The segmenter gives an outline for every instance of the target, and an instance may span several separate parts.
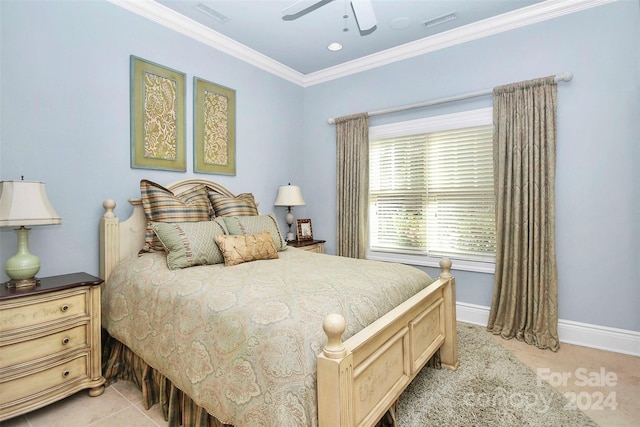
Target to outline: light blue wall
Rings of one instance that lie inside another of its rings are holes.
[[[41,258],[41,276],[80,271],[98,274],[98,221],[102,213],[102,200],[108,198],[116,199],[118,216],[125,218],[131,213],[126,199],[139,196],[138,181],[145,177],[164,184],[192,176],[192,89],[194,76],[235,89],[237,105],[237,176],[199,175],[218,181],[236,193],[250,191],[254,193],[264,213],[272,212],[278,186],[301,179],[302,170],[297,164],[295,146],[302,140],[303,122],[302,110],[303,89],[105,1],[4,1],[0,2],[2,67],[1,83],[0,180],[18,179],[22,175],[28,180],[44,181],[52,204],[64,221],[61,226],[34,227],[30,234],[30,249]],[[187,173],[130,169],[129,64],[131,54],[186,73]],[[1,229],[0,234],[0,264],[15,253],[16,239],[13,230]],[[278,216],[284,224],[284,212],[277,211]],[[2,281],[7,280],[2,267]]]
[[[23,2],[2,0],[0,4],[1,69],[0,180],[25,178],[45,181],[50,199],[63,220],[62,226],[36,227],[31,233],[31,249],[42,258],[41,276],[77,271],[98,272],[97,225],[103,198],[115,198],[121,218],[129,214],[125,199],[137,196],[136,181],[145,177],[165,184],[191,176],[192,79],[194,75],[237,90],[238,165],[236,177],[208,175],[236,192],[254,191],[264,213],[272,211],[278,184],[300,183],[307,205],[295,209],[296,216],[312,218],[315,237],[326,239],[328,252],[335,252],[335,132],[326,120],[331,117],[413,103],[566,71],[576,74],[573,81],[559,85],[557,195],[557,219],[560,314],[562,319],[640,331],[640,268],[640,177],[638,172],[640,123],[640,13],[637,1],[623,1],[482,39],[316,86],[303,89],[106,2]],[[187,73],[187,174],[129,168],[129,58],[132,54]],[[459,302],[490,306],[493,275],[456,271]],[[491,105],[490,97],[421,111],[371,119],[374,124]],[[9,230],[0,230],[0,264],[15,252],[15,234]]]
[[[305,158],[314,159],[314,175],[306,175],[305,191],[323,198],[313,199],[314,233],[329,238],[328,250],[335,252],[335,132],[327,118],[415,103],[479,90],[503,84],[570,71],[575,75],[571,82],[559,84],[557,171],[557,242],[559,278],[559,318],[567,320],[640,331],[640,224],[640,178],[638,174],[640,135],[640,14],[638,1],[621,1],[475,41],[305,89]],[[457,299],[462,302],[490,306],[493,287],[493,274],[457,272]],[[389,116],[371,117],[371,125],[466,109],[491,106],[493,100],[489,97]],[[439,274],[433,269],[427,269],[433,275]]]

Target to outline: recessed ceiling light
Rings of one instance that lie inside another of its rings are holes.
[[[334,43],[330,43],[327,47],[330,51],[338,51],[342,49],[343,47],[340,43],[336,42],[332,42]]]
[[[395,30],[400,30],[408,28],[411,24],[411,19],[407,17],[399,17],[390,21],[390,27]]]

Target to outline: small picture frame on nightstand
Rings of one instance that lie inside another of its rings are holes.
[[[313,238],[311,219],[297,219],[297,240],[312,240]]]

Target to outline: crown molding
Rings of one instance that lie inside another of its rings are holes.
[[[308,87],[368,70],[489,36],[617,1],[620,0],[548,0],[490,18],[460,27],[338,65],[305,75],[275,60],[170,9],[152,0],[107,0],[115,5],[146,18],[277,76],[303,87]]]
[[[163,5],[152,0],[106,0],[111,3],[166,27],[240,60],[255,66],[274,75],[299,85],[303,83],[304,75],[267,56],[197,22]]]
[[[304,75],[303,86],[307,87],[407,59],[511,30],[591,8],[614,2],[619,0],[547,0],[542,2],[444,32],[367,56],[316,72]]]

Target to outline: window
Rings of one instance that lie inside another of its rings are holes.
[[[492,272],[495,255],[495,221],[492,142],[493,133],[492,108],[373,127],[370,130],[370,180],[369,199],[370,209],[369,236],[370,250],[367,258],[397,261],[420,265],[436,266],[440,258],[445,256],[453,259],[455,268]]]

